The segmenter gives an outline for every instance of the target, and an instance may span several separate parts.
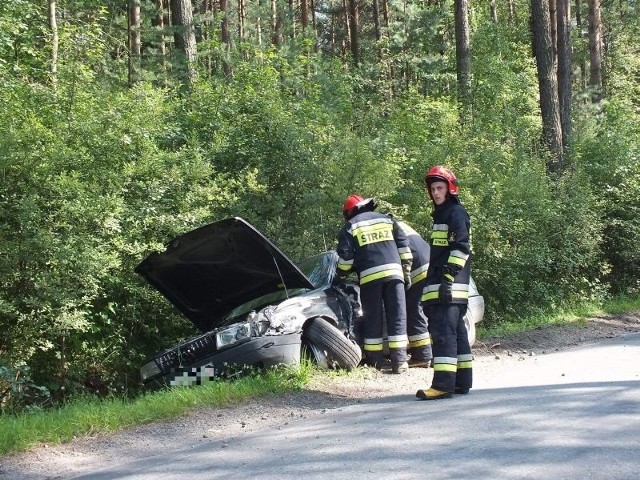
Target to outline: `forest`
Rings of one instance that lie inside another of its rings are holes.
[[[0,412],[47,406],[84,394],[135,396],[139,388],[138,367],[149,355],[194,332],[192,327],[170,304],[133,272],[137,263],[181,233],[231,215],[246,218],[294,260],[335,247],[344,198],[353,193],[375,198],[381,210],[408,222],[423,235],[429,230],[431,207],[422,182],[427,168],[437,164],[449,165],[460,180],[460,198],[472,217],[473,276],[486,303],[485,325],[514,322],[568,305],[601,301],[614,296],[638,297],[640,284],[640,11],[634,0],[2,0],[0,12]]]

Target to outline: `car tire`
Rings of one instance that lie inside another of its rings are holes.
[[[353,341],[345,336],[341,331],[328,321],[323,318],[318,317],[310,320],[305,327],[303,334],[303,340],[312,344],[326,353],[327,365],[351,370],[359,364],[362,358],[362,354],[359,346]]]

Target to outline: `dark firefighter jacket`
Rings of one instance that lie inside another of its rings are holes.
[[[468,300],[469,283],[471,263],[470,258],[470,220],[466,211],[456,198],[450,196],[442,205],[436,206],[432,214],[433,220],[433,225],[429,240],[431,248],[430,265],[425,286],[421,300],[426,303],[439,303],[439,292],[440,284],[446,272],[454,277],[452,289],[452,303],[466,304]]]
[[[411,271],[411,278],[412,284],[416,284],[426,278],[430,260],[430,246],[414,229],[407,224],[401,221],[397,221],[400,228],[405,234],[409,240],[409,244],[413,259]]]
[[[402,264],[411,263],[412,258],[408,239],[391,217],[380,213],[368,211],[356,215],[347,221],[339,233],[337,251],[339,257],[338,264],[338,272],[339,276],[345,276],[353,269],[358,275],[360,285],[393,278],[404,280]]]

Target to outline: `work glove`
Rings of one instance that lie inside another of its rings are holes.
[[[452,301],[452,288],[454,277],[450,272],[446,272],[443,276],[440,284],[439,293],[439,299],[441,304],[446,305],[450,304]]]
[[[409,275],[404,275],[405,289],[406,290],[408,291],[411,288],[412,284],[411,276]]]

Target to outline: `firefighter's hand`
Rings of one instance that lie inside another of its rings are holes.
[[[410,275],[406,275],[404,276],[405,290],[407,291],[411,288],[412,284],[411,278]]]
[[[453,278],[447,275],[444,275],[440,284],[439,293],[439,299],[441,304],[446,305],[450,304],[452,301],[452,290]]]

